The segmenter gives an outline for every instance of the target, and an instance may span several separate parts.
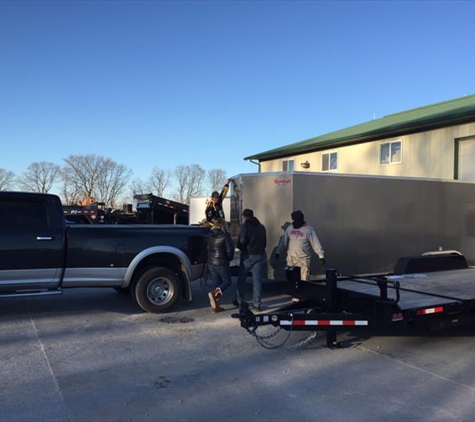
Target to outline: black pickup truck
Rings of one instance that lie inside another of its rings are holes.
[[[191,300],[191,282],[201,277],[206,259],[206,239],[209,228],[181,225],[98,225],[66,224],[61,201],[57,195],[20,192],[0,192],[0,297],[34,296],[61,293],[63,288],[92,287],[110,287],[125,293],[130,292],[135,302],[145,311],[155,313],[164,312],[173,306],[180,297]]]

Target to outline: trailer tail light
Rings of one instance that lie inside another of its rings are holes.
[[[416,311],[416,315],[418,316],[432,314],[436,313],[440,313],[444,311],[444,308],[442,307],[434,307],[436,308],[432,308],[420,309]]]

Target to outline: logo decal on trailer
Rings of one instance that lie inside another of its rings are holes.
[[[285,174],[283,174],[274,179],[274,183],[280,186],[285,186],[290,184],[291,183],[291,179]]]

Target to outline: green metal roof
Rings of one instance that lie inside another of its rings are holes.
[[[331,148],[383,139],[406,134],[420,132],[443,127],[475,121],[475,95],[471,95],[460,98],[434,104],[390,115],[364,123],[339,130],[330,133],[243,158],[245,160],[258,160],[263,161]]]

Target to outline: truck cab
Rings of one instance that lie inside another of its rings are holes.
[[[65,241],[65,224],[59,199],[55,195],[50,195],[15,192],[3,192],[2,197],[2,205],[0,209],[0,229],[2,240],[0,244],[0,286],[3,291],[22,289],[53,289],[58,287],[62,277]]]

